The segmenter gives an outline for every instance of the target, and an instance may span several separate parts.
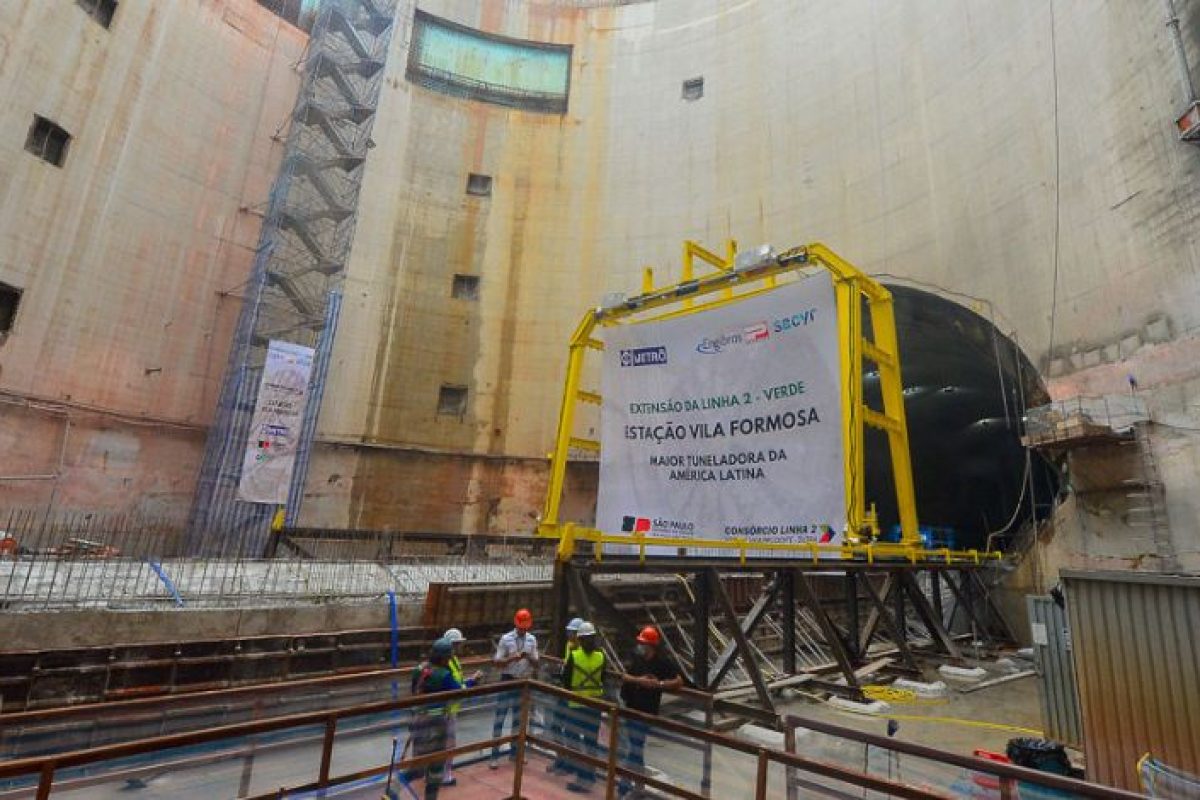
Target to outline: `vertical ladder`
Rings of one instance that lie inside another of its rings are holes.
[[[1165,489],[1161,479],[1147,423],[1136,423],[1134,427],[1134,444],[1137,448],[1141,467],[1141,478],[1125,482],[1131,486],[1125,497],[1131,501],[1128,511],[1128,523],[1131,527],[1146,529],[1150,531],[1160,571],[1169,572],[1179,572],[1181,567],[1171,539],[1169,521],[1165,501]]]

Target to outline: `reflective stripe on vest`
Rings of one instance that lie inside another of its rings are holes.
[[[449,661],[447,666],[452,676],[460,686],[466,686],[461,665],[457,656],[452,656]],[[449,704],[448,710],[450,714],[457,714],[462,709],[462,701],[455,701]]]
[[[603,652],[598,649],[589,654],[582,647],[578,647],[572,651],[570,658],[572,665],[570,690],[583,697],[598,699],[604,697],[603,674],[605,660]]]

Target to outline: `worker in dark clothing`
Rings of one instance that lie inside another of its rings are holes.
[[[663,691],[676,691],[682,686],[683,680],[677,665],[661,649],[661,636],[656,628],[647,626],[637,636],[634,657],[628,662],[627,670],[623,676],[620,694],[623,704],[628,708],[648,714],[658,715]],[[645,773],[644,754],[648,728],[644,721],[628,718],[625,722],[627,745],[627,752],[624,766],[635,771]],[[620,797],[630,797],[636,789],[632,783],[623,779],[618,789]]]
[[[576,635],[577,646],[571,650],[570,656],[565,660],[562,675],[562,685],[579,697],[595,700],[605,699],[606,658],[597,645],[596,627],[591,623],[585,621],[580,625]],[[568,701],[565,738],[582,752],[594,757],[599,757],[599,733],[601,721],[601,710],[573,701]],[[582,793],[590,790],[596,779],[592,766],[588,763],[572,767],[577,776],[566,787],[569,791]]]
[[[432,702],[415,709],[410,730],[414,756],[419,757],[446,750],[448,739],[448,710],[445,703]],[[453,655],[453,645],[449,640],[442,638],[434,642],[429,659],[414,669],[411,685],[414,696],[456,690],[463,688],[450,669],[449,662]],[[425,768],[425,800],[436,800],[443,781],[445,762],[434,762]]]

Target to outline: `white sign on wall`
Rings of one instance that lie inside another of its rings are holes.
[[[314,354],[313,348],[280,341],[270,341],[246,448],[238,490],[238,499],[248,502],[286,504],[307,401]]]
[[[841,543],[846,518],[836,303],[831,278],[824,273],[717,309],[656,322],[616,326],[605,331],[600,474],[597,526],[606,532],[640,532],[650,537],[724,539],[743,537],[751,541]],[[647,548],[652,554],[674,554],[675,546]],[[629,551],[628,546],[612,546],[610,552]]]

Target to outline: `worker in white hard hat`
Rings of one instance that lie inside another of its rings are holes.
[[[549,733],[552,740],[564,746],[568,745],[566,725],[565,702],[558,700],[553,700],[550,710],[550,718]],[[566,626],[566,641],[564,655],[564,661],[570,659],[572,650],[577,646],[577,633],[584,620],[575,616]],[[570,769],[569,764],[560,752],[556,754],[552,763],[546,767],[546,771],[552,773],[567,773]]]
[[[463,644],[466,640],[462,631],[457,628],[450,628],[444,634],[442,638],[450,643],[452,651],[447,666],[455,680],[464,687],[471,687],[477,684],[482,674],[478,669],[469,677],[465,678],[462,666],[459,659]],[[448,704],[446,717],[447,727],[447,749],[453,749],[456,745],[456,725],[457,715],[461,708],[461,701],[456,701]],[[456,784],[452,769],[452,760],[446,761],[442,786],[452,786]]]
[[[601,700],[605,697],[606,658],[597,641],[597,631],[594,624],[584,621],[576,632],[577,644],[564,664],[562,679],[563,685],[580,699]],[[602,713],[600,709],[571,699],[567,704],[567,719],[568,735],[573,747],[595,758],[599,758],[599,744],[598,739]],[[583,793],[588,792],[597,779],[591,765],[578,764],[571,767],[576,776],[566,787],[569,791]]]

